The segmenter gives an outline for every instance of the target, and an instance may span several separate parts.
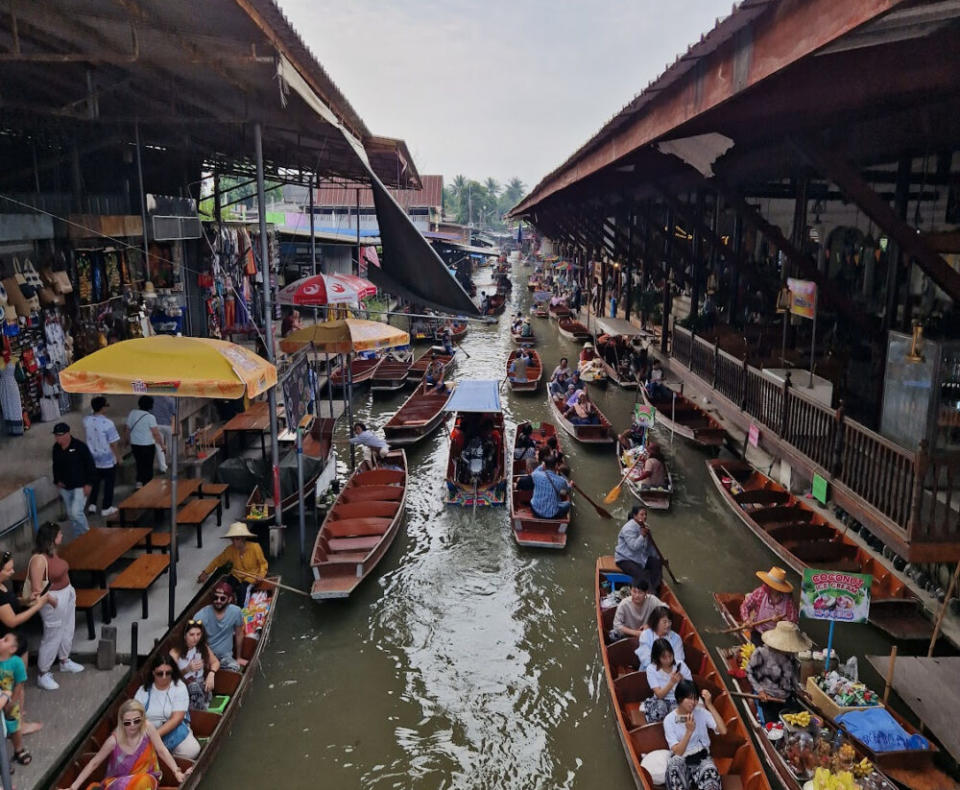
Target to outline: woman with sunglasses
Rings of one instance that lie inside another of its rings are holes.
[[[188,620],[177,644],[170,649],[170,655],[176,662],[188,690],[191,709],[205,710],[209,707],[213,692],[215,675],[220,667],[220,663],[208,644],[206,631],[202,620]]]
[[[159,653],[151,660],[150,675],[136,693],[134,698],[143,705],[148,719],[156,728],[164,744],[175,756],[195,760],[200,751],[200,745],[189,727],[189,695],[186,685],[182,680],[176,661],[169,654]]]
[[[105,741],[102,747],[90,760],[70,786],[68,790],[79,790],[83,783],[103,762],[109,758],[104,778],[100,781],[91,784],[89,788],[120,790],[156,790],[162,777],[159,760],[163,761],[170,769],[178,784],[182,783],[192,768],[183,773],[158,734],[157,729],[149,722],[142,704],[135,700],[127,700],[119,707],[117,728]]]

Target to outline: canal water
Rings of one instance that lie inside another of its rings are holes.
[[[631,788],[633,782],[618,739],[598,651],[593,589],[596,557],[613,553],[618,531],[632,502],[627,490],[611,509],[616,520],[604,521],[579,497],[566,551],[524,550],[515,546],[505,509],[460,510],[442,506],[442,493],[448,443],[443,431],[407,451],[411,473],[405,527],[376,572],[349,601],[320,604],[284,591],[261,669],[203,786],[217,790],[242,787],[325,788],[503,788]],[[755,571],[775,565],[775,557],[727,510],[706,476],[703,453],[657,430],[673,472],[675,487],[672,510],[650,515],[653,534],[681,583],[674,588],[699,629],[722,625],[710,599],[713,590],[742,591],[756,587]],[[454,379],[503,379],[511,342],[507,326],[511,314],[529,309],[528,269],[515,266],[509,310],[496,325],[470,327]],[[575,482],[599,501],[619,478],[612,447],[601,450],[579,445],[561,433]],[[535,395],[502,394],[510,441],[517,421],[551,419],[543,388]],[[558,336],[554,321],[532,318],[546,372],[566,355],[574,365],[579,346]],[[889,644],[870,626],[849,625],[837,629],[837,646],[842,655],[889,652]],[[374,399],[367,389],[354,397],[357,417],[379,428],[409,393]],[[627,426],[635,394],[612,387],[591,394],[619,432]],[[310,579],[297,565],[296,529],[291,529],[285,556],[271,565],[290,584],[308,589]],[[804,622],[804,629],[824,645],[825,630]],[[730,644],[729,637],[704,635],[709,645]],[[861,659],[861,671],[876,687],[880,682]]]

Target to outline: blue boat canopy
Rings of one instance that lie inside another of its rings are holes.
[[[456,388],[444,407],[446,412],[492,413],[501,411],[500,394],[500,380],[489,380],[477,381],[457,381]]]

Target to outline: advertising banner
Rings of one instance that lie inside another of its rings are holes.
[[[800,615],[809,619],[859,623],[867,622],[870,604],[871,575],[808,568],[804,570],[801,588],[801,596]]]
[[[788,278],[787,282],[791,297],[790,304],[790,312],[794,315],[814,320],[816,309],[817,287],[815,282],[811,281]]]

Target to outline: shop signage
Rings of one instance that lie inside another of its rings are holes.
[[[818,474],[814,474],[812,484],[812,494],[815,500],[819,502],[822,506],[826,504],[828,493],[828,485],[827,480]]]
[[[861,623],[867,622],[869,613],[872,576],[868,574],[860,574],[808,568],[804,570],[801,588],[801,597],[800,614],[809,619]]]
[[[131,387],[134,393],[174,393],[178,391],[181,383],[180,381],[163,381],[149,382],[141,380],[135,380],[131,382]]]
[[[816,312],[817,285],[812,281],[788,278],[787,282],[790,293],[790,312],[794,315],[813,320]]]

